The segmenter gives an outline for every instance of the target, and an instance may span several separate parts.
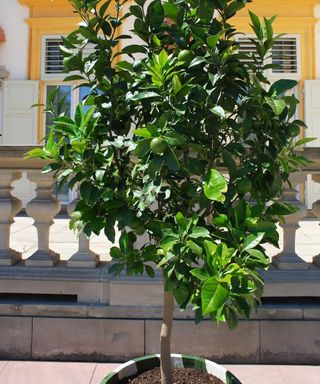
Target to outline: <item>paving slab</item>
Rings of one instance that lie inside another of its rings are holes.
[[[15,384],[19,383],[28,384],[35,384],[39,383],[48,384],[90,384],[92,376],[93,376],[96,364],[94,363],[70,363],[48,362],[38,362],[30,361],[26,362],[18,361],[10,361],[0,374],[0,382],[7,384]]]
[[[0,361],[0,375],[1,373],[7,365],[9,362],[10,361],[6,361],[2,360],[4,361]]]
[[[282,378],[278,366],[244,365],[222,365],[227,369],[233,373],[243,384],[285,384]],[[289,384],[294,384],[293,381]],[[302,384],[297,382],[295,384]]]
[[[103,378],[118,365],[117,364],[101,363],[58,362],[17,361],[0,361],[0,383],[11,384],[23,383],[24,384],[36,384],[40,383],[49,384],[100,384]],[[320,366],[294,366],[272,365],[224,365],[223,366],[235,374],[243,384],[320,384]]]
[[[302,366],[274,365],[222,365],[235,374],[243,384],[320,384],[320,366]]]
[[[278,368],[284,383],[288,383],[292,384],[295,383],[300,384],[298,383],[315,384],[320,384],[320,366],[307,366],[309,367],[303,366],[281,366]]]
[[[95,369],[94,373],[90,382],[90,384],[100,384],[103,379],[115,368],[118,367],[118,364],[111,364],[97,363]]]

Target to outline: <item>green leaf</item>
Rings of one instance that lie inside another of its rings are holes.
[[[133,131],[134,134],[138,136],[148,138],[159,137],[159,133],[155,125],[150,124],[148,127],[144,128],[140,128]]]
[[[114,276],[120,275],[121,271],[124,269],[124,265],[119,263],[114,263],[116,264],[112,264],[108,270],[108,273],[112,274],[112,273],[116,275]]]
[[[148,274],[149,277],[153,278],[155,275],[154,269],[150,266],[149,265],[145,265],[145,269],[147,274]]]
[[[244,242],[242,251],[246,251],[255,247],[258,245],[259,245],[265,234],[264,233],[260,233],[256,235],[252,234],[246,237]]]
[[[281,95],[282,94],[286,91],[295,87],[298,83],[297,81],[288,79],[282,79],[277,81],[271,85],[269,94],[273,95],[274,91],[277,95]]]
[[[210,234],[209,230],[203,227],[197,226],[193,228],[191,234],[188,236],[191,238],[201,238],[199,237],[207,238],[209,237],[210,239]]]
[[[259,250],[255,249],[250,249],[246,251],[252,256],[251,261],[252,259],[259,263],[260,268],[261,267],[265,267],[265,268],[269,266],[270,260],[264,253]]]
[[[123,257],[123,255],[119,248],[115,247],[112,247],[110,250],[110,256],[114,259],[122,259]]]
[[[145,47],[141,45],[131,45],[124,47],[122,50],[123,53],[131,55],[131,54],[142,53],[146,53],[147,51]]]
[[[164,251],[166,253],[177,243],[178,239],[176,237],[170,236],[166,236],[160,241],[160,245],[161,247]]]
[[[204,243],[204,245],[206,252],[207,257],[212,256],[215,254],[217,248],[216,244],[211,241],[205,240]]]
[[[208,272],[205,270],[201,268],[195,268],[191,270],[190,273],[198,279],[201,280],[206,280],[209,276]]]
[[[274,113],[278,116],[282,113],[286,106],[286,104],[284,100],[280,99],[274,99],[269,97],[265,97],[265,99],[267,103],[272,109]]]
[[[99,189],[89,181],[86,181],[80,184],[80,195],[83,200],[87,205],[92,206],[96,203],[101,193]]]
[[[210,48],[214,48],[219,40],[219,39],[221,35],[221,33],[218,34],[209,36],[206,41]]]
[[[293,205],[286,203],[278,202],[274,202],[271,206],[267,208],[266,213],[270,215],[274,215],[279,216],[288,215],[296,212],[300,209],[294,205]]]
[[[186,284],[181,281],[180,281],[177,287],[177,288],[174,289],[173,294],[176,301],[179,306],[184,305],[189,296],[189,290]]]
[[[252,27],[254,30],[256,34],[259,39],[262,39],[262,31],[261,24],[259,18],[255,14],[250,11],[249,12],[250,18],[252,23]]]
[[[297,142],[296,141],[294,145],[296,146],[294,147],[298,147],[304,145],[317,139],[318,138],[308,138],[310,137],[299,140]]]
[[[163,164],[163,160],[162,157],[158,156],[155,156],[150,162],[148,168],[148,173],[152,179],[155,179],[157,175],[160,171]]]
[[[173,88],[174,94],[176,94],[181,90],[182,86],[180,81],[178,75],[174,75],[172,79]]]
[[[120,70],[133,71],[133,65],[127,61],[121,61],[116,64],[116,67],[120,69]]]
[[[189,66],[189,68],[191,68],[199,65],[200,64],[205,63],[206,61],[206,59],[202,58],[204,57],[198,56],[194,58],[191,62]]]
[[[227,183],[223,175],[218,171],[214,169],[211,169],[204,181],[203,187],[205,195],[209,200],[217,201],[222,202],[225,200],[225,196],[223,195],[227,190]]]
[[[211,277],[205,281],[204,285],[201,291],[201,299],[202,311],[204,315],[206,315],[216,311],[224,305],[229,296],[229,293],[227,289],[219,283],[215,277]]]
[[[168,148],[165,154],[165,159],[167,166],[170,170],[175,172],[179,170],[180,169],[180,165],[175,153],[172,148]]]
[[[166,65],[168,60],[168,56],[167,52],[163,49],[158,56],[158,61],[160,65],[162,68]]]
[[[129,8],[132,15],[133,15],[139,19],[143,20],[144,18],[143,14],[143,10],[140,6],[136,5],[132,5],[134,6],[130,6],[130,8]]]
[[[186,142],[186,138],[180,134],[177,133],[172,131],[168,131],[164,136],[164,138],[169,145],[177,146],[180,145],[184,145]]]
[[[104,232],[109,241],[111,241],[113,244],[115,240],[115,230],[113,225],[106,225],[104,229]]]
[[[238,0],[234,0],[229,4],[225,10],[225,14],[227,18],[230,18],[234,16],[236,12],[245,7],[245,2],[240,1]]]
[[[183,212],[178,212],[175,216],[175,221],[178,225],[178,226],[184,230],[187,230],[188,225],[190,221],[181,213]]]
[[[227,313],[226,317],[228,326],[230,330],[232,330],[236,328],[238,324],[238,320],[237,311],[232,308],[228,307],[227,307],[226,311]],[[232,384],[234,381],[233,377],[230,376],[229,378],[227,375],[227,384]],[[228,371],[227,374],[229,373]]]
[[[223,119],[224,117],[225,119],[225,113],[224,109],[220,106],[215,106],[215,107],[210,109],[211,112],[219,117]]]
[[[155,97],[161,97],[158,93],[150,91],[142,91],[144,92],[139,92],[131,97],[131,100],[135,101],[144,100],[142,99],[147,99]]]
[[[146,155],[146,154],[150,149],[150,145],[151,139],[149,138],[145,139],[144,139],[137,142],[137,145],[134,151],[135,155],[141,158],[142,157]]]
[[[130,250],[130,242],[129,237],[127,233],[128,232],[123,231],[121,234],[119,241],[119,245],[121,250],[124,255]]]
[[[202,247],[201,247],[197,244],[194,242],[190,240],[188,240],[187,243],[186,243],[190,250],[196,254],[197,256],[201,256],[203,252]]]

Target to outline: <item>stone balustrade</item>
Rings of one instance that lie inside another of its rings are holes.
[[[101,262],[99,255],[90,250],[90,241],[81,233],[79,237],[78,251],[67,260],[62,260],[59,254],[50,249],[50,228],[61,206],[60,202],[52,196],[54,181],[52,173],[43,174],[41,170],[47,162],[39,159],[22,159],[26,152],[32,148],[24,146],[0,146],[0,294],[35,294],[68,295],[76,297],[77,302],[117,305],[128,305],[134,296],[137,305],[161,305],[160,277],[153,280],[144,277],[133,279],[125,276],[115,279],[106,274],[107,262]],[[295,189],[284,189],[283,199],[299,207],[299,211],[287,217],[285,223],[281,223],[283,238],[283,250],[273,258],[272,266],[268,272],[262,272],[266,283],[265,295],[272,297],[283,296],[288,297],[307,296],[320,295],[320,255],[314,255],[313,263],[307,263],[296,253],[296,233],[299,227],[299,222],[307,216],[307,209],[298,198]],[[25,211],[34,221],[34,225],[37,231],[37,250],[25,259],[10,244],[10,228],[22,205],[20,200],[12,195],[13,182],[20,179],[24,173],[27,179],[34,183],[36,196],[27,203]],[[303,184],[309,174],[315,182],[320,182],[320,148],[305,148],[302,153],[314,162],[290,177],[293,188]],[[313,214],[320,219],[320,195],[318,200],[313,203]],[[68,210],[70,214],[75,208],[77,198],[69,204]],[[128,289],[137,294],[128,298]]]
[[[66,243],[71,235],[61,233],[62,247],[58,249],[52,241],[57,234],[55,228],[60,219],[52,226],[53,221],[60,208],[60,203],[52,194],[54,180],[51,174],[41,174],[45,162],[37,159],[23,160],[24,155],[31,147],[0,147],[0,358],[7,359],[122,361],[131,357],[158,352],[158,341],[162,315],[163,290],[161,277],[158,273],[154,279],[144,276],[137,278],[124,275],[116,278],[107,273],[108,262],[102,250],[96,253],[91,250],[95,244],[81,234],[71,253]],[[257,312],[253,312],[250,320],[240,319],[238,330],[229,332],[225,324],[216,324],[206,321],[195,327],[192,309],[181,312],[175,309],[174,316],[173,350],[185,353],[198,354],[214,360],[233,363],[296,364],[319,364],[320,278],[320,257],[316,248],[313,260],[301,254],[301,244],[296,241],[299,223],[316,225],[317,219],[302,222],[307,214],[307,210],[294,189],[285,189],[283,199],[299,206],[300,211],[287,217],[280,230],[283,246],[281,252],[274,256],[272,264],[268,271],[261,272],[265,281],[265,287],[262,305]],[[293,187],[301,188],[301,183],[311,176],[316,183],[320,183],[320,148],[306,148],[303,154],[314,161],[290,179]],[[16,248],[15,229],[11,224],[31,220],[15,218],[22,207],[33,220],[35,237],[28,239],[31,228],[21,229],[23,244],[33,244],[32,251],[19,253],[24,247]],[[33,183],[33,197],[27,199],[25,195],[20,198],[14,197],[17,191],[17,181],[27,179]],[[314,216],[320,220],[320,196],[315,198],[312,208]],[[73,212],[77,199],[76,192],[68,208],[69,213]]]

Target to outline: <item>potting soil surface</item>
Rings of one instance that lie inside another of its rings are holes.
[[[172,372],[173,376],[173,384],[224,384],[221,380],[214,376],[206,372],[191,368],[173,368]],[[161,384],[160,373],[160,366],[152,369],[141,374],[140,375],[125,382],[122,384]]]

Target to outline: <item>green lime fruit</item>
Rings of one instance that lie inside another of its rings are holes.
[[[183,62],[187,64],[190,64],[194,56],[192,52],[188,50],[183,50],[179,52],[178,56],[178,60]]]
[[[296,124],[290,124],[287,128],[286,130],[287,134],[287,136],[293,138],[299,135],[300,133],[300,127]]]
[[[236,188],[239,194],[245,194],[251,191],[252,185],[251,181],[248,179],[240,179],[236,184]]]
[[[140,236],[141,234],[142,236],[145,232],[145,228],[143,224],[141,224],[136,228],[135,229],[135,233]]]
[[[131,223],[130,222],[129,227],[132,229],[136,229],[140,227],[142,223],[141,222],[141,221],[137,219],[133,219]]]
[[[156,154],[163,154],[167,148],[168,146],[166,142],[163,138],[158,137],[151,139],[150,147],[151,151]]]

